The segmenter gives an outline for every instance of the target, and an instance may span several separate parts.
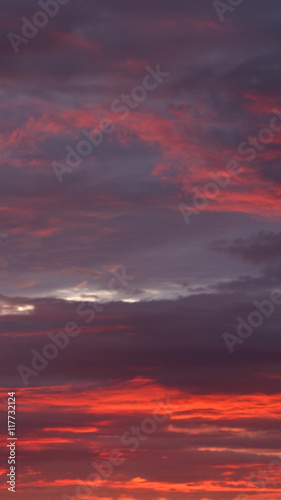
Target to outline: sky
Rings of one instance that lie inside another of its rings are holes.
[[[1,499],[11,498],[7,486],[7,399],[9,391],[16,391],[16,492],[18,500],[279,500],[281,487],[280,384],[281,257],[280,202],[281,187],[280,0],[241,0],[117,0],[1,0],[0,169],[0,216],[1,424]]]

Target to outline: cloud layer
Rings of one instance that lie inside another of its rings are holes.
[[[8,388],[18,390],[18,493],[21,500],[61,498],[64,493],[72,496],[93,470],[92,463],[107,460],[114,449],[126,459],[98,489],[93,487],[89,499],[121,500],[231,500],[244,491],[256,500],[279,499],[280,469],[268,471],[269,464],[280,456],[280,307],[230,354],[222,336],[226,332],[237,337],[237,317],[247,321],[256,303],[268,300],[273,289],[281,289],[280,256],[280,161],[281,127],[280,74],[280,6],[277,0],[242,2],[221,21],[211,1],[137,0],[69,0],[32,36],[26,27],[41,8],[36,1],[2,0],[0,123],[1,178],[0,189],[0,234],[1,398],[4,402]],[[168,418],[142,440],[133,455],[119,437],[152,416],[158,400],[169,399],[172,408]],[[26,386],[17,366],[32,368],[34,352],[41,354],[52,335],[62,334],[71,322],[79,329],[37,375],[29,373]],[[6,429],[3,423],[1,457],[6,464]],[[14,51],[9,33],[26,38]],[[83,155],[82,142],[91,136],[92,150]],[[6,500],[6,471],[3,465],[1,493]],[[236,172],[227,170],[228,162],[237,162]],[[60,180],[53,169],[60,163]]]

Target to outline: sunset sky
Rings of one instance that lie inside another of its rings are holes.
[[[0,498],[12,498],[7,488],[7,392],[17,391],[17,499],[30,500],[281,500],[281,346],[280,341],[281,291],[281,174],[280,161],[281,145],[280,0],[229,0],[225,2],[206,0],[14,0],[1,0],[1,37],[0,139],[1,161],[0,204],[1,435]],[[97,472],[94,463],[106,464],[114,452],[120,460],[99,483],[87,477]]]

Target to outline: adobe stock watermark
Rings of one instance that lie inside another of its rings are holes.
[[[280,480],[281,476],[281,455],[277,458],[280,460],[272,460],[268,465],[267,469],[260,469],[255,473],[250,476],[247,481],[249,485],[255,489],[255,491],[261,490],[264,491],[267,487],[267,483],[273,483],[274,480]],[[250,500],[252,497],[247,494],[240,494],[233,500]]]
[[[7,37],[15,53],[18,54],[20,45],[24,44],[25,45],[38,34],[39,30],[47,25],[50,19],[55,17],[58,13],[61,5],[67,5],[71,0],[39,0],[37,3],[42,10],[39,10],[34,13],[31,20],[24,16],[20,19],[23,23],[21,30],[21,35],[11,32],[7,33]]]
[[[166,402],[162,402],[161,400],[157,400],[158,405],[151,416],[142,420],[139,426],[131,426],[130,429],[123,433],[120,438],[120,445],[127,447],[126,450],[126,458],[122,456],[122,453],[118,450],[111,451],[108,460],[104,460],[101,462],[92,461],[92,465],[95,471],[89,474],[85,482],[76,486],[76,496],[74,497],[67,494],[66,493],[62,495],[62,500],[79,500],[89,498],[94,494],[94,489],[100,487],[111,478],[115,467],[119,467],[129,460],[130,456],[127,456],[128,452],[132,455],[140,447],[142,442],[146,441],[151,435],[155,433],[159,425],[167,421],[174,410],[170,405],[170,400],[168,396],[166,396]]]
[[[48,365],[50,361],[56,359],[60,351],[64,350],[69,344],[70,339],[78,336],[82,332],[81,328],[76,321],[70,321],[66,323],[63,332],[59,332],[55,334],[51,333],[47,335],[51,342],[46,343],[43,348],[41,354],[37,349],[33,348],[31,351],[32,356],[31,363],[31,367],[21,364],[17,365],[17,370],[25,386],[29,386],[30,382],[29,381],[30,377],[37,377]],[[85,318],[84,321],[88,326],[95,318],[97,313],[102,312],[105,308],[104,306],[97,304],[83,301],[77,305],[76,312],[79,317]],[[130,290],[129,283],[136,278],[126,274],[124,266],[121,270],[121,275],[117,270],[112,273],[114,277],[111,278],[108,285],[108,290],[114,292],[124,289]]]
[[[221,22],[223,22],[225,18],[225,13],[227,12],[231,12],[231,13],[240,5],[245,1],[243,0],[230,0],[224,1],[218,0],[214,0],[213,2],[213,6],[218,15],[219,18]]]
[[[60,183],[63,181],[63,174],[70,173],[76,168],[80,166],[83,160],[92,155],[94,147],[98,147],[103,142],[104,134],[110,134],[115,130],[116,126],[110,118],[102,118],[96,128],[91,130],[83,129],[80,133],[85,137],[79,141],[74,149],[69,145],[65,148],[67,153],[65,157],[65,164],[54,161],[52,167],[56,176]],[[131,111],[136,109],[147,97],[149,92],[155,89],[164,82],[164,79],[171,75],[167,72],[162,72],[158,63],[154,70],[149,66],[146,67],[147,74],[143,77],[141,85],[136,85],[129,94],[122,94],[119,98],[112,101],[111,110],[113,113],[120,114],[119,119],[124,120],[128,117]]]
[[[227,332],[222,335],[222,336],[230,353],[233,354],[234,350],[234,346],[237,344],[242,344],[254,333],[254,329],[258,328],[263,325],[265,319],[270,318],[274,313],[276,305],[281,305],[281,290],[275,288],[270,294],[270,299],[266,299],[259,303],[258,301],[252,301],[256,309],[251,312],[248,316],[247,321],[240,316],[237,317],[237,336]]]
[[[226,165],[226,171],[212,172],[211,171],[210,176],[214,181],[206,183],[202,190],[196,187],[192,189],[194,195],[192,201],[193,207],[182,203],[177,206],[186,224],[189,225],[191,216],[198,216],[209,204],[213,200],[219,195],[221,191],[227,188],[230,184],[231,176],[236,177],[241,170],[239,162],[246,161],[249,163],[256,159],[258,153],[263,151],[270,142],[271,144],[276,134],[281,134],[281,126],[276,126],[276,122],[281,119],[281,111],[274,109],[272,111],[274,115],[270,120],[269,127],[265,127],[259,130],[256,136],[252,135],[248,136],[247,140],[241,142],[238,147],[237,150],[240,157],[239,161],[234,159],[230,160]]]

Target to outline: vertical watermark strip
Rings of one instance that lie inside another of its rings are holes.
[[[8,392],[8,433],[9,437],[7,439],[8,443],[7,446],[9,450],[8,465],[9,467],[7,475],[8,491],[16,493],[16,444],[17,438],[15,437],[16,431],[16,392]]]

